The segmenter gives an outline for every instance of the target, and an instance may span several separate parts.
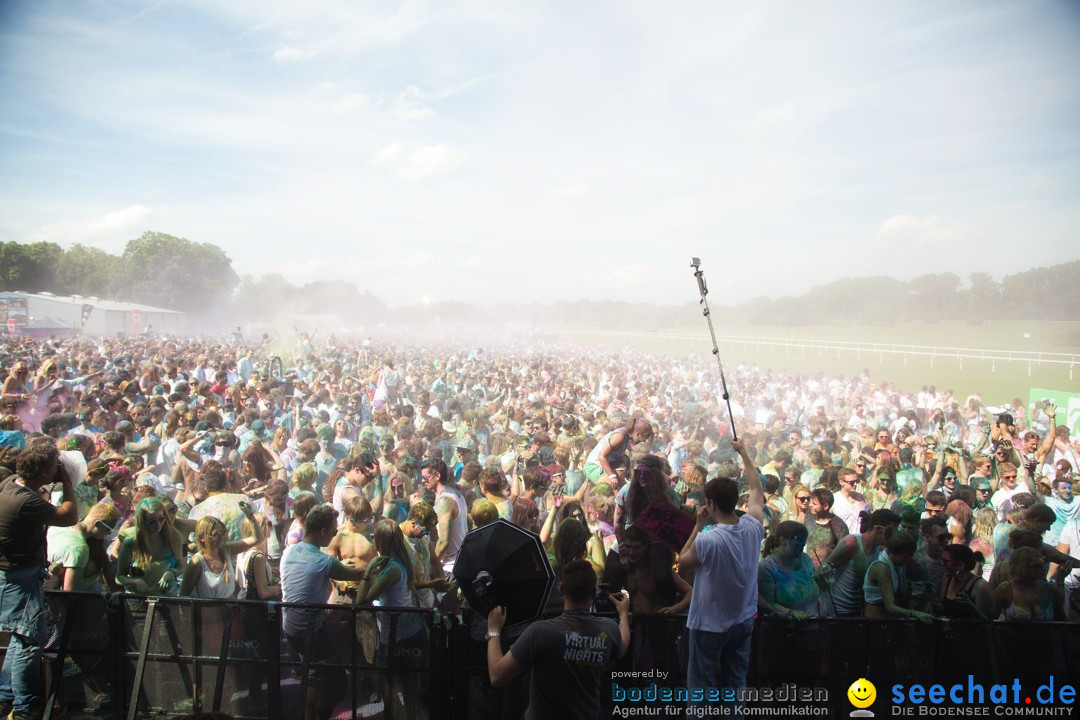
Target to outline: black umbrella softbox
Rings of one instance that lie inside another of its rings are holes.
[[[503,606],[507,613],[505,629],[533,621],[542,615],[555,580],[555,576],[538,535],[523,529],[504,519],[500,519],[466,534],[452,571],[464,596],[474,611],[485,616],[497,605]]]

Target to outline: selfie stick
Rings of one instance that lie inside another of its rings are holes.
[[[730,401],[730,397],[720,356],[715,333],[711,319],[711,315],[706,298],[708,291],[700,264],[700,259],[692,256],[691,267],[695,270],[694,275],[697,281],[701,298],[700,303],[703,307],[703,314],[707,320],[712,343],[712,352],[717,361],[722,385],[722,396],[727,406],[732,432],[732,440],[738,440]]]

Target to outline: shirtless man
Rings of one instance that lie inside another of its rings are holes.
[[[691,600],[691,586],[671,567],[671,552],[659,545],[650,545],[650,537],[638,527],[632,525],[624,532],[619,551],[609,551],[603,579],[613,593],[625,588],[629,594],[632,611],[638,613],[676,614],[685,611]],[[624,558],[620,558],[620,552],[625,553]]]
[[[377,551],[368,536],[371,530],[369,522],[373,515],[372,507],[366,499],[358,495],[354,495],[347,498],[344,503],[344,514],[346,522],[327,546],[326,552],[339,560],[346,566],[365,569],[370,561],[376,557]],[[335,592],[330,602],[353,603],[358,582],[349,581],[333,581]]]

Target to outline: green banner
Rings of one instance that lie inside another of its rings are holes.
[[[1053,401],[1057,408],[1057,424],[1069,426],[1073,438],[1080,434],[1080,394],[1076,393],[1038,388],[1031,388],[1029,398],[1029,410],[1033,411],[1037,403],[1043,403],[1047,400]]]

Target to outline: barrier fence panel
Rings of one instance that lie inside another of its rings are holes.
[[[201,710],[222,710],[238,718],[303,718],[308,701],[320,710],[321,718],[497,719],[522,717],[528,703],[529,677],[523,676],[504,689],[493,689],[488,682],[484,619],[467,612],[462,622],[427,611],[64,593],[46,593],[50,632],[43,661],[47,694],[46,719],[61,715],[73,719],[170,718]],[[1080,624],[938,621],[932,624],[896,620],[824,619],[798,623],[766,619],[757,621],[752,646],[747,706],[767,709],[800,692],[810,693],[804,703],[830,717],[849,714],[847,688],[859,677],[871,680],[884,700],[895,686],[1020,684],[1030,694],[1053,678],[1057,686],[1080,684]],[[685,692],[688,649],[685,616],[633,615],[631,648],[611,669],[610,682],[601,688],[602,718],[625,714],[629,703],[682,708],[683,702],[650,701],[650,692]],[[519,631],[504,633],[504,647],[511,645]]]
[[[798,623],[763,618],[755,625],[748,682],[747,706],[783,716],[786,709],[807,704],[820,717],[846,717],[854,709],[848,700],[847,689],[860,677],[874,682],[880,701],[888,704],[892,686],[977,684],[989,691],[991,684],[1020,682],[1029,693],[1053,677],[1057,683],[1080,684],[1080,625],[1060,623],[1012,623],[944,620],[927,625],[916,621],[847,619],[825,619]],[[663,709],[659,716],[673,716],[671,706],[680,717],[685,703],[642,700],[651,690],[671,689],[673,695],[685,688],[688,652],[685,616],[632,615],[630,651],[611,668],[611,683],[601,688],[602,717],[640,715],[642,706]],[[460,667],[470,685],[468,708],[454,708],[452,717],[485,720],[518,716],[527,704],[529,688],[527,675],[503,689],[494,689],[488,684],[483,636],[464,626],[454,629],[450,644],[468,644],[466,665]]]
[[[48,592],[46,606],[50,633],[43,658],[47,698],[45,718],[98,719],[173,718],[199,711],[221,710],[239,718],[290,719],[304,717],[306,701],[319,708],[322,717],[439,720],[448,715],[450,705],[446,702],[447,634],[443,621],[431,611],[188,599]],[[6,653],[7,636],[0,636]]]
[[[69,713],[66,717],[119,718],[123,705],[114,701],[119,690],[116,684],[119,649],[115,636],[116,614],[105,596],[94,594],[72,593],[49,593],[45,601],[49,635],[42,663],[46,678],[46,716],[58,715],[57,708],[78,707],[87,709],[83,715]]]

